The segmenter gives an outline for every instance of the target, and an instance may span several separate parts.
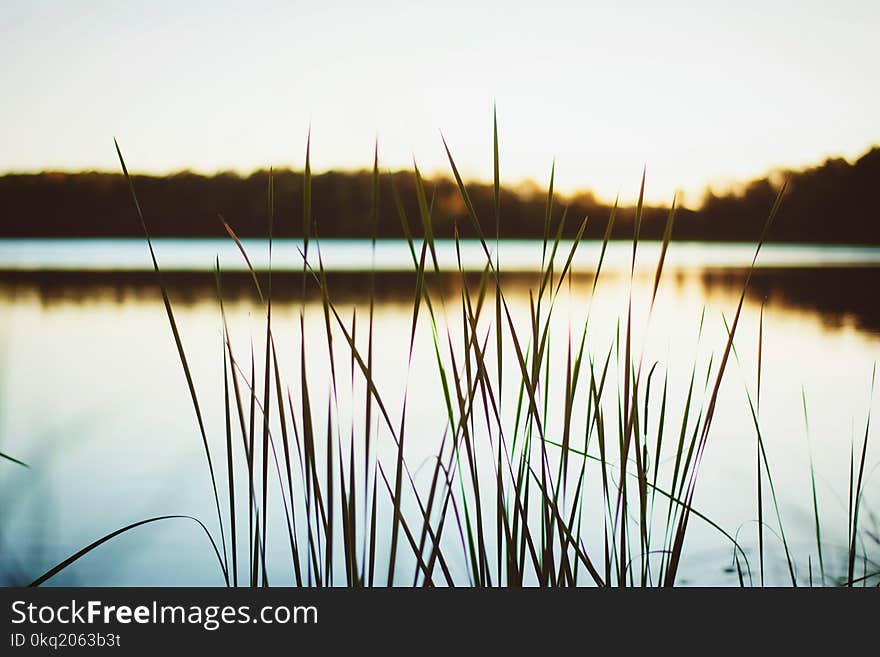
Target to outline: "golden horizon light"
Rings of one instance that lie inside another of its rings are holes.
[[[0,10],[0,55],[4,63],[0,173],[51,170],[118,170],[112,139],[117,136],[133,171],[158,174],[187,169],[205,173],[302,166],[307,132],[311,126],[313,171],[370,167],[374,141],[378,139],[381,165],[387,169],[409,168],[414,157],[424,173],[448,173],[441,130],[466,178],[487,181],[492,177],[492,107],[497,104],[503,182],[546,184],[555,159],[557,189],[564,193],[591,189],[601,200],[634,198],[643,166],[648,168],[647,200],[665,204],[680,190],[686,204],[696,204],[708,185],[719,191],[777,168],[809,166],[834,155],[853,159],[880,141],[880,88],[876,83],[880,4],[866,1],[821,2],[653,3],[642,0],[597,3],[455,2],[433,5],[394,1],[374,3],[334,2],[171,3],[51,2],[5,2]]]

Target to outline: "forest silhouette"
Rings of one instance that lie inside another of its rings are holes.
[[[880,147],[875,146],[852,163],[841,158],[829,159],[817,166],[796,171],[777,171],[721,195],[708,192],[699,208],[678,210],[673,237],[678,240],[754,241],[759,235],[782,181],[788,179],[786,197],[768,239],[778,242],[880,244],[880,218],[875,197],[880,185]],[[94,172],[45,172],[34,174],[8,174],[0,177],[0,237],[140,237],[140,224],[133,219],[130,193],[122,174]],[[267,237],[269,229],[267,194],[269,171],[261,170],[244,177],[231,172],[208,176],[185,171],[165,176],[134,175],[133,179],[153,235],[167,237],[221,237],[227,235],[217,215],[221,213],[240,237]],[[371,213],[372,171],[343,172],[331,171],[311,176],[314,233],[323,238],[369,238],[372,234]],[[404,171],[381,174],[378,224],[375,230],[378,238],[405,237],[394,198],[399,197],[413,235],[421,235],[414,174]],[[500,230],[501,238],[543,238],[545,231],[546,190],[502,187]],[[433,205],[434,235],[439,238],[453,238],[456,228],[462,238],[477,237],[454,180],[436,177],[425,184]],[[567,207],[563,237],[574,237],[584,216],[589,216],[585,238],[602,239],[612,208],[587,192],[568,196],[556,195],[553,208],[553,232]],[[301,237],[303,172],[277,169],[272,173],[275,193],[275,237]],[[491,184],[468,183],[468,191],[485,234],[495,236],[494,190]],[[640,238],[661,239],[668,207],[645,207]],[[611,238],[632,239],[635,207],[619,208]]]

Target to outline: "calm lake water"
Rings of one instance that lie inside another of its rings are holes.
[[[0,240],[0,450],[32,464],[29,471],[0,461],[0,577],[4,583],[24,583],[103,534],[142,518],[166,514],[193,514],[215,529],[216,518],[201,439],[145,244],[138,240]],[[809,462],[814,462],[827,570],[840,571],[845,555],[851,445],[858,456],[869,410],[880,411],[880,392],[871,393],[872,369],[880,357],[880,316],[876,292],[880,278],[880,248],[766,245],[761,252],[736,334],[737,355],[726,371],[694,505],[742,542],[751,558],[757,553],[755,431],[745,391],[756,394],[759,318],[763,304],[763,348],[760,421],[786,533],[802,574],[816,563]],[[598,362],[612,351],[632,299],[634,350],[668,379],[669,424],[676,427],[694,364],[704,377],[711,358],[717,363],[726,342],[724,319],[734,315],[754,245],[672,244],[652,314],[648,315],[659,245],[641,244],[634,279],[630,286],[631,243],[612,243],[594,295],[593,278],[600,245],[582,244],[573,262],[573,279],[561,287],[551,321],[549,400],[560,398],[569,332],[576,341],[589,311],[588,353]],[[414,283],[410,250],[405,243],[322,241],[320,252],[341,317],[358,316],[357,342],[365,349],[370,267],[377,271],[374,358],[376,382],[397,418],[406,391],[408,426],[407,460],[418,482],[431,475],[429,463],[448,425],[430,327],[422,314],[410,366],[407,361]],[[241,255],[231,241],[156,240],[156,246],[204,412],[209,438],[219,460],[225,435],[220,315],[211,271],[218,257],[222,271],[230,333],[236,353],[247,362],[253,344],[259,382],[266,312],[254,293]],[[204,535],[194,525],[175,521],[147,526],[106,544],[51,581],[71,585],[217,585],[223,582]],[[284,385],[299,395],[301,310],[308,370],[318,416],[325,414],[331,389],[322,305],[316,297],[300,300],[301,256],[296,241],[277,241],[273,247],[273,328]],[[536,294],[543,245],[532,242],[502,242],[499,255],[512,322],[527,333],[530,320],[530,291]],[[729,544],[705,523],[691,522],[679,583],[736,585]],[[440,276],[431,281],[441,345],[461,343],[460,279]],[[876,535],[880,525],[880,437],[875,424],[870,430],[862,523]],[[359,425],[360,407],[350,402],[351,359],[340,333],[334,340],[341,385],[340,413]],[[785,584],[788,576],[767,498],[768,582]],[[504,371],[510,382],[501,401],[502,417],[515,421],[518,365],[512,347],[504,351]],[[486,262],[480,244],[465,242],[460,250],[463,269],[479,272]],[[269,263],[266,241],[246,241],[245,247],[257,270]],[[436,250],[441,269],[455,269],[455,245],[441,242]],[[269,546],[284,554],[284,528],[276,521]],[[279,585],[293,582],[280,557],[272,577]],[[379,427],[379,455],[393,458],[394,447]],[[551,401],[548,431],[560,420]],[[561,267],[569,250],[565,243],[556,257]],[[490,328],[494,313],[487,312],[482,330]],[[317,267],[317,248],[310,246],[310,260]]]

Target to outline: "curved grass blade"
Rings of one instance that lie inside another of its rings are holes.
[[[176,519],[188,519],[198,524],[206,535],[211,544],[225,579],[229,579],[224,560],[212,536],[204,524],[196,518],[188,515],[165,515],[139,521],[116,530],[95,541],[64,560],[30,583],[28,587],[37,587],[69,566],[96,548],[119,535],[144,525],[165,520]]]
[[[225,219],[222,214],[218,213],[218,217],[225,229],[227,233],[235,243],[244,259],[255,285],[261,304],[264,300],[263,293],[255,270],[250,260],[242,243],[232,228]]]

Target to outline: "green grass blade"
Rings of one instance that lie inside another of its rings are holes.
[[[193,380],[180,335],[167,292],[159,267],[153,246],[143,213],[135,191],[133,181],[129,174],[118,143],[114,138],[114,143],[123,173],[128,185],[135,209],[147,242],[155,274],[158,280],[163,301],[194,408],[202,439],[208,465],[223,546],[224,564],[226,564],[226,556],[225,534],[218,489],[214,468],[204,423]],[[224,565],[227,584],[229,585],[228,566]]]

